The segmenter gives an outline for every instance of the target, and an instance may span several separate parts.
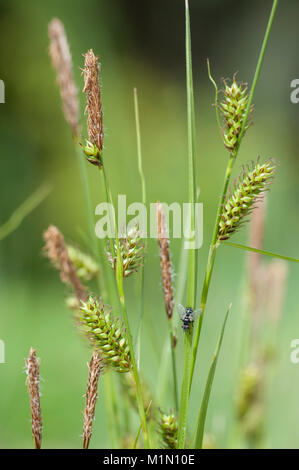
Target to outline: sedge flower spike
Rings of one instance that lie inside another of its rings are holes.
[[[98,166],[100,169],[102,166],[102,156],[104,132],[103,129],[103,118],[101,92],[99,82],[99,67],[98,56],[97,58],[91,48],[84,56],[85,59],[83,72],[84,74],[84,86],[83,91],[86,96],[86,111],[88,115],[87,125],[88,135],[88,140],[86,141],[86,145],[81,145],[88,161],[94,165]]]
[[[60,90],[61,97],[63,105],[63,110],[65,118],[72,130],[74,136],[78,138],[79,132],[79,104],[76,85],[75,86],[73,75],[73,68],[71,54],[63,23],[59,19],[55,18],[49,23],[48,31],[50,42],[49,52],[53,66],[56,70],[57,76],[57,80]]]
[[[85,398],[84,420],[83,425],[83,448],[88,449],[90,441],[92,434],[96,403],[98,398],[98,383],[101,370],[101,359],[97,352],[94,351],[90,362],[88,366],[89,371],[87,387]]]
[[[42,420],[41,416],[40,393],[40,374],[39,361],[36,356],[36,352],[32,347],[30,350],[29,357],[25,361],[27,377],[26,381],[30,398],[31,419],[32,427],[32,432],[34,443],[36,449],[40,449],[42,441]]]
[[[258,199],[266,190],[273,177],[275,169],[275,165],[271,159],[261,165],[258,161],[247,173],[242,174],[232,194],[228,197],[224,203],[219,223],[218,236],[219,241],[228,239],[233,233],[237,231],[242,224],[246,216],[249,215]]]
[[[134,226],[129,230],[124,238],[119,238],[119,244],[120,256],[122,261],[123,267],[123,276],[124,278],[129,276],[138,270],[142,264],[144,256],[145,246],[142,241],[138,227]],[[115,256],[111,255],[110,246],[108,245],[106,249],[106,254],[109,262],[111,266],[114,271],[116,270],[117,262],[117,253],[118,247],[116,241],[114,244]]]
[[[161,413],[159,425],[159,429],[163,445],[163,448],[168,449],[176,449],[178,441],[178,425],[176,417],[174,413],[168,414]]]
[[[89,295],[87,302],[82,302],[81,311],[80,323],[85,333],[93,346],[100,355],[103,361],[103,364],[118,372],[129,372],[132,367],[132,362],[125,330],[120,320],[113,317],[101,300]]]
[[[246,112],[248,101],[248,89],[247,85],[239,84],[236,81],[234,76],[231,86],[230,86],[224,81],[225,88],[223,94],[224,95],[223,100],[219,105],[219,107],[224,119],[224,127],[222,130],[223,138],[223,142],[225,146],[232,155],[235,155],[239,142],[239,138],[242,128]],[[244,131],[246,131],[251,123],[247,122]]]

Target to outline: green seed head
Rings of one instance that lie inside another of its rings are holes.
[[[178,441],[178,426],[176,417],[174,413],[167,414],[161,413],[161,416],[159,424],[159,429],[162,439],[163,447],[167,449],[176,449]]]
[[[224,81],[225,88],[223,93],[224,95],[223,101],[219,105],[224,120],[223,137],[223,141],[226,148],[234,155],[238,146],[238,141],[241,131],[248,102],[247,85],[239,84],[236,81],[234,76],[231,86],[230,86]],[[248,122],[245,127],[245,131],[247,130],[250,124]]]
[[[240,379],[238,392],[237,399],[237,411],[239,419],[242,419],[247,413],[256,399],[261,381],[261,377],[259,368],[254,364],[250,364],[243,370]]]
[[[245,170],[239,179],[239,183],[235,187],[233,193],[228,197],[223,206],[219,224],[218,240],[226,240],[241,226],[246,216],[249,215],[254,206],[254,204],[262,193],[266,190],[269,183],[273,177],[275,169],[275,165],[271,159],[263,164],[257,162],[250,170],[249,168],[246,174]]]
[[[139,230],[137,225],[129,230],[125,238],[119,238],[119,248],[121,253],[121,257],[123,265],[123,277],[127,277],[138,270],[142,264],[144,256],[145,247],[140,236]],[[112,268],[116,271],[117,257],[117,251],[118,247],[115,241],[114,244],[115,256],[111,255],[110,246],[108,245],[106,249],[107,257]]]
[[[69,256],[76,269],[78,275],[81,280],[85,281],[89,281],[93,279],[98,275],[99,271],[99,266],[92,257],[84,253],[76,247],[69,245],[67,247]]]
[[[101,153],[97,146],[93,143],[88,140],[86,140],[86,144],[84,146],[81,142],[80,145],[87,160],[88,161],[94,165],[99,167],[102,168],[102,164]]]
[[[90,296],[86,302],[82,302],[80,322],[83,330],[92,344],[100,354],[106,366],[118,372],[126,372],[130,371],[132,366],[130,353],[125,330],[120,320],[113,318],[111,314],[104,305],[101,299]]]

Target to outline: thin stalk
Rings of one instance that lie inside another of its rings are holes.
[[[177,379],[176,357],[175,352],[175,338],[173,330],[172,319],[168,319],[169,336],[171,355],[172,368],[173,384],[174,402],[176,411],[178,412],[179,408],[178,388]]]
[[[248,101],[241,132],[239,138],[239,142],[235,154],[230,156],[225,176],[223,191],[220,197],[220,201],[217,212],[214,230],[209,252],[205,277],[201,297],[201,304],[202,314],[199,319],[197,326],[193,347],[192,357],[191,374],[189,388],[190,391],[193,377],[198,347],[200,336],[206,305],[211,279],[215,260],[217,245],[218,226],[222,207],[227,190],[233,165],[238,154],[250,111],[256,87],[261,70],[265,52],[269,38],[275,14],[278,4],[278,0],[274,0],[271,11],[266,30],[254,76]]]
[[[191,45],[190,21],[188,0],[185,0],[186,38],[186,80],[187,102],[188,141],[188,171],[189,201],[191,205],[190,224],[190,234],[195,234],[195,214],[194,207],[196,196],[195,174],[194,170],[195,162],[195,123],[194,100],[192,68]],[[192,347],[193,327],[184,333],[184,358],[183,373],[179,419],[178,428],[178,449],[185,449],[189,398],[189,388],[192,359]],[[195,309],[196,298],[197,274],[197,251],[191,248],[189,250],[187,289],[187,306]]]
[[[142,161],[141,137],[138,98],[137,90],[138,89],[134,88],[134,106],[135,116],[136,130],[137,144],[138,166],[138,171],[139,173],[142,191],[142,202],[145,207],[146,205],[146,187]],[[141,334],[142,324],[144,313],[144,263],[141,267],[140,280],[140,301],[139,314],[137,322],[136,340],[137,346],[137,354],[138,368],[139,370],[140,359],[141,351],[140,353],[141,345]]]
[[[117,224],[115,220],[115,240],[117,248],[116,280],[117,289],[123,315],[123,317],[126,329],[126,333],[132,362],[132,369],[136,387],[137,400],[138,404],[138,409],[142,427],[143,437],[145,448],[150,448],[148,429],[146,418],[146,415],[144,407],[141,384],[138,371],[134,352],[133,343],[125,302],[124,290],[123,283],[123,263],[121,257],[119,242]],[[112,205],[113,205],[111,193],[109,193],[108,185],[105,173],[104,174],[104,178],[106,193],[109,200]]]
[[[127,335],[128,344],[132,361],[132,368],[135,382],[136,386],[138,406],[142,429],[145,448],[149,448],[149,438],[147,426],[146,415],[144,407],[141,384],[140,381],[134,353],[132,336],[131,334],[129,322],[125,302],[124,292],[123,285],[123,266],[119,246],[119,242],[116,229],[117,256],[116,280],[124,321],[126,329]]]
[[[139,437],[142,427],[141,423],[140,425],[137,432],[135,440],[133,445],[133,449],[137,449],[136,448],[138,441]],[[146,417],[147,417],[152,404],[152,402],[151,400],[146,411]]]
[[[25,218],[36,208],[40,205],[43,200],[50,194],[51,188],[48,184],[43,184],[22,203],[12,214],[8,220],[4,224],[0,226],[0,241],[5,238],[17,229]]]
[[[75,139],[74,143],[78,160],[79,169],[82,186],[86,208],[89,232],[89,234],[92,244],[92,252],[95,259],[99,262],[101,266],[104,266],[102,252],[103,251],[98,249],[98,240],[96,236],[95,230],[95,226],[94,213],[92,209],[92,205],[87,173],[86,167],[86,163],[82,153],[81,147],[79,145],[77,140]],[[105,297],[107,293],[105,281],[105,277],[98,275],[97,278],[99,288],[102,296]]]
[[[119,443],[118,436],[117,428],[115,425],[115,420],[113,400],[111,400],[113,386],[111,380],[111,373],[112,372],[108,371],[104,376],[103,384],[104,394],[105,408],[107,411],[107,416],[109,435],[110,440],[112,448],[114,449],[118,448],[118,441]]]
[[[210,367],[203,396],[197,419],[195,433],[192,448],[197,449],[201,449],[203,440],[205,423],[209,401],[210,395],[212,388],[213,383],[218,359],[223,338],[226,324],[229,313],[231,308],[231,303],[225,316],[220,334]]]
[[[98,240],[95,233],[94,216],[92,208],[92,205],[85,160],[83,157],[82,152],[77,140],[74,141],[78,161],[81,179],[85,202],[87,212],[89,232],[92,243],[92,250],[95,257],[104,268],[105,264],[103,258],[103,251],[98,249]],[[111,399],[115,394],[109,374],[105,374],[103,379],[104,389],[104,398],[106,403],[107,417],[112,445],[116,448],[117,446],[117,418],[114,407],[112,406]],[[98,285],[102,297],[107,297],[107,293],[110,299],[113,291],[113,287],[109,281],[108,284],[109,290],[107,291],[105,280],[105,276],[97,276]],[[110,275],[109,280],[110,282],[111,277]],[[108,274],[109,277],[110,272]]]

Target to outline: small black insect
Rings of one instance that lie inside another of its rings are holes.
[[[201,313],[201,309],[194,311],[191,307],[187,307],[186,310],[180,303],[178,306],[178,310],[180,317],[182,321],[182,328],[184,332],[188,331],[195,320],[200,314]]]

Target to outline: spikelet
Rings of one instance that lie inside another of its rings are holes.
[[[75,268],[69,256],[67,247],[66,247],[63,236],[56,226],[51,225],[44,233],[43,236],[45,242],[44,251],[46,255],[52,263],[60,272],[61,279],[64,283],[69,284],[73,287],[78,301],[82,300],[86,300],[87,296],[86,290],[78,276]]]
[[[103,300],[90,296],[86,302],[82,302],[80,322],[83,330],[92,344],[99,353],[105,365],[118,372],[127,372],[131,370],[132,365],[130,353],[125,330],[120,320],[114,318],[103,304]]]
[[[91,256],[84,253],[78,248],[71,245],[67,245],[68,253],[71,260],[76,269],[78,277],[83,280],[87,282],[95,278],[98,274],[100,269],[98,265],[95,261]]]
[[[267,188],[269,183],[272,179],[275,171],[275,166],[272,160],[269,160],[262,165],[258,162],[249,169],[247,173],[244,172],[235,188],[233,192],[224,203],[219,223],[218,240],[226,240],[239,228],[247,215],[249,215],[259,197]]]
[[[83,448],[88,449],[90,441],[92,434],[93,423],[95,414],[95,409],[98,396],[98,382],[101,369],[101,361],[100,357],[96,351],[92,355],[91,360],[88,366],[89,371],[87,387],[84,413],[83,430]]]
[[[84,55],[85,59],[83,72],[84,74],[84,86],[83,91],[86,95],[86,111],[88,115],[87,125],[88,135],[88,139],[85,146],[82,145],[83,150],[88,161],[100,168],[102,167],[102,156],[104,132],[103,131],[103,117],[101,95],[98,72],[99,72],[99,66],[98,57],[96,57],[92,49],[91,49]]]
[[[77,93],[77,89],[74,82],[73,75],[71,54],[63,24],[59,19],[55,18],[49,23],[48,31],[50,42],[49,53],[54,67],[57,73],[57,80],[60,90],[63,106],[63,110],[65,118],[72,130],[74,136],[78,138],[79,130],[79,105]]]
[[[161,413],[159,424],[159,431],[161,436],[163,448],[168,449],[176,449],[178,441],[178,425],[176,417],[174,413],[167,414]]]
[[[239,386],[237,398],[237,412],[238,418],[243,418],[248,412],[259,393],[259,389],[261,384],[261,372],[259,367],[255,364],[250,364],[244,369],[243,369],[239,383]]]
[[[162,282],[164,298],[166,312],[169,319],[172,318],[174,306],[174,297],[172,281],[172,269],[170,256],[169,243],[165,218],[161,204],[158,202],[156,203],[157,219],[157,224],[158,240],[160,251],[160,263],[162,278]]]
[[[224,81],[225,88],[223,93],[224,97],[223,101],[219,105],[219,107],[224,119],[224,127],[222,131],[223,135],[223,143],[230,153],[234,155],[238,147],[238,141],[241,131],[243,123],[248,102],[248,85],[238,84],[234,76],[231,86],[230,86]],[[249,123],[247,123],[245,127],[245,131],[249,128]]]
[[[29,357],[25,361],[27,377],[26,381],[30,398],[30,403],[32,426],[32,432],[35,446],[36,450],[41,448],[42,436],[42,423],[40,401],[40,397],[39,382],[40,378],[39,373],[39,361],[36,356],[36,352],[32,347],[30,350]]]
[[[138,270],[142,264],[144,256],[145,246],[141,239],[139,230],[137,226],[133,226],[128,232],[125,238],[119,238],[119,248],[121,253],[121,257],[123,264],[123,276],[124,278],[129,276]],[[114,271],[116,270],[117,260],[117,252],[118,248],[116,242],[114,242],[115,256],[112,255],[110,249],[110,245],[107,245],[106,250],[106,254],[109,262]]]
[[[127,397],[129,402],[134,409],[138,412],[137,392],[136,385],[132,372],[127,374],[123,374],[121,378],[121,382],[120,382],[123,395]],[[142,394],[143,398],[144,409],[149,411],[147,415],[147,420],[151,419],[152,415],[152,396],[149,388],[147,384],[141,379]]]

